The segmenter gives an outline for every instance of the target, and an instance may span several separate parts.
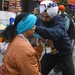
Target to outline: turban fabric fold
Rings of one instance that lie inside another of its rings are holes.
[[[40,14],[44,12],[46,10],[48,15],[52,18],[58,14],[58,6],[55,2],[51,1],[42,1],[40,4]]]
[[[34,14],[29,14],[29,15],[21,20],[18,24],[16,28],[17,30],[17,34],[20,34],[29,30],[35,25],[37,18]]]

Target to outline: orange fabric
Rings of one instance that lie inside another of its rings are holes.
[[[4,70],[1,64],[0,66],[0,75],[4,75]]]
[[[43,50],[40,46],[38,46],[34,47],[34,48],[37,53],[39,57],[40,58],[42,54]]]
[[[59,7],[58,7],[60,11],[65,11],[65,9],[64,5],[59,5]]]
[[[2,42],[2,37],[0,37],[0,42]]]
[[[8,47],[4,56],[3,61],[4,71],[5,75],[43,75],[41,74],[40,65],[39,58],[36,52],[30,44],[30,43],[26,41],[26,40],[19,36],[16,36],[14,40],[13,39],[12,43],[10,43]]]
[[[71,4],[75,4],[75,0],[68,0],[68,3]]]

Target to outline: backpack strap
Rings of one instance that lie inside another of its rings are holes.
[[[70,26],[70,18],[68,16],[64,16],[66,17],[64,18],[66,30],[68,30]]]
[[[60,16],[62,16],[64,18],[65,26],[66,30],[68,30],[70,25],[70,16],[69,18],[68,14],[61,13]]]
[[[75,27],[74,22],[71,17],[67,14],[62,13],[61,15],[64,19],[66,16],[68,17],[70,21],[69,26],[67,31],[68,35],[72,41],[72,39],[75,39]],[[65,25],[66,27],[66,24]]]

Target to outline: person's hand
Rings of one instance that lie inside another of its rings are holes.
[[[51,48],[54,48],[54,44],[52,40],[48,40],[48,43]]]
[[[42,38],[40,38],[39,41],[39,45],[42,50],[44,50],[45,46],[45,40]]]

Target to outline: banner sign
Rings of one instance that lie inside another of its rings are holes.
[[[15,18],[16,16],[16,14],[11,12],[5,11],[0,11],[0,15],[1,13],[0,18],[0,24],[9,24],[10,22],[10,18]]]

